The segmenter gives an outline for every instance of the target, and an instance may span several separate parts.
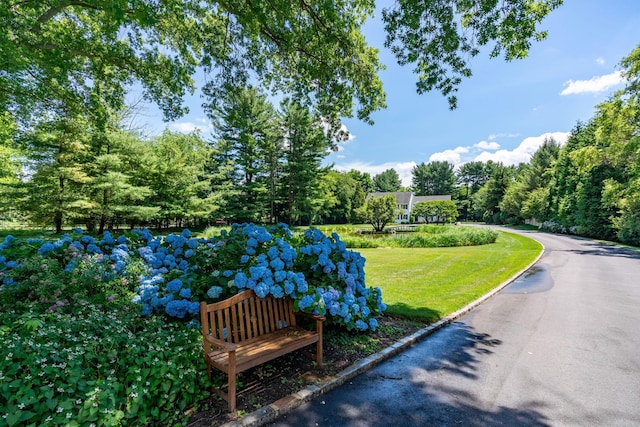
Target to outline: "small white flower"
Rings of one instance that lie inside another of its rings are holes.
[[[19,405],[18,403],[18,408],[20,409],[24,409],[26,405],[24,403],[20,403]]]

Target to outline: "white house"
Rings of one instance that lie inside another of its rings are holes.
[[[410,222],[411,212],[416,203],[437,200],[451,200],[451,195],[445,195],[421,196],[415,196],[413,192],[375,192],[367,194],[367,200],[371,197],[375,197],[375,198],[391,194],[395,197],[397,205],[401,212],[396,219],[395,221],[397,224]]]

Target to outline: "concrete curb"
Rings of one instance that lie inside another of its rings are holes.
[[[281,416],[292,411],[303,404],[341,385],[350,379],[372,368],[382,362],[399,353],[461,317],[498,293],[505,287],[513,282],[538,262],[545,252],[544,244],[542,250],[536,259],[527,266],[486,294],[461,309],[442,319],[406,337],[377,353],[362,359],[340,372],[334,377],[321,383],[309,386],[295,393],[285,397],[269,405],[244,416],[239,420],[228,422],[220,427],[257,427],[275,420]]]

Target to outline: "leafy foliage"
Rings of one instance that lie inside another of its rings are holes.
[[[420,202],[415,205],[411,213],[417,218],[421,217],[425,219],[429,222],[442,222],[444,224],[448,222],[455,222],[458,216],[458,212],[455,203],[449,200],[434,200],[432,201]]]
[[[398,211],[396,200],[394,196],[390,194],[386,195],[378,196],[372,195],[358,211],[358,215],[366,222],[372,225],[376,232],[382,232],[385,226],[396,218]]]
[[[0,373],[0,415],[4,426],[29,425],[141,425],[163,423],[174,424],[184,419],[186,410],[203,397],[202,390],[206,388],[206,376],[201,374],[201,348],[198,328],[189,329],[178,323],[168,323],[157,317],[141,320],[131,307],[101,308],[85,301],[75,301],[69,310],[55,310],[47,314],[21,313],[13,309],[3,309],[0,315],[3,327],[0,331],[0,357],[3,361],[3,368]]]
[[[21,240],[8,235],[0,245],[0,354],[5,362],[0,373],[0,416],[7,425],[41,424],[64,425],[117,425],[176,424],[184,420],[186,411],[202,398],[206,377],[202,373],[200,333],[193,318],[198,314],[200,300],[215,301],[246,288],[254,289],[259,296],[292,297],[299,310],[328,316],[327,322],[354,331],[376,330],[376,316],[386,309],[379,289],[365,287],[363,257],[348,249],[335,233],[329,238],[316,229],[308,229],[302,236],[295,236],[283,225],[269,229],[244,223],[209,239],[193,238],[188,230],[162,238],[140,229],[114,239],[108,231],[99,240],[77,230],[54,241],[38,239]]]
[[[504,54],[506,61],[526,57],[532,40],[543,40],[547,32],[537,30],[537,26],[546,15],[561,4],[563,0],[549,0],[535,1],[517,0],[480,2],[443,0],[431,1],[404,0],[396,3],[391,7],[383,9],[383,18],[387,35],[385,46],[390,48],[401,65],[415,64],[414,71],[418,76],[417,89],[420,94],[437,88],[448,99],[451,109],[457,106],[456,90],[463,78],[472,76],[468,61],[479,53],[481,47],[495,40],[490,56],[495,57]]]

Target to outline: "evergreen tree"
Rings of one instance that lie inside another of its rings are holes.
[[[315,117],[305,108],[294,102],[287,100],[282,103],[282,127],[284,135],[284,156],[283,173],[281,181],[281,193],[284,204],[281,214],[283,219],[290,224],[313,221],[322,203],[321,199],[320,182],[326,171],[321,168],[321,163],[328,153],[331,146],[331,141],[324,131],[319,119]]]
[[[270,210],[268,181],[264,178],[269,174],[269,161],[274,144],[273,139],[277,138],[276,131],[276,113],[272,105],[255,88],[249,87],[244,89],[230,88],[223,95],[223,103],[210,113],[218,114],[213,118],[219,138],[214,147],[223,167],[231,167],[228,176],[239,192],[227,193],[226,217],[236,222],[261,222],[267,220]]]
[[[148,206],[148,202],[153,193],[148,185],[136,185],[132,179],[139,166],[138,157],[144,155],[143,150],[148,150],[134,134],[115,129],[105,132],[96,132],[93,136],[90,147],[91,161],[86,163],[85,169],[90,179],[87,183],[86,188],[91,201],[83,208],[87,229],[91,231],[97,229],[98,234],[102,234],[106,227],[112,227],[124,223],[133,224],[150,220],[158,212],[159,208]]]
[[[154,193],[152,205],[158,209],[158,214],[154,216],[158,221],[159,226],[167,226],[173,223],[180,227],[185,226],[185,221],[192,221],[205,220],[211,217],[216,205],[209,202],[211,184],[208,180],[206,166],[210,158],[210,149],[207,143],[195,133],[187,135],[166,130],[163,134],[154,139],[151,144],[155,161],[150,172],[150,186]]]
[[[41,225],[53,225],[57,233],[61,233],[63,225],[66,221],[77,219],[81,217],[83,209],[91,203],[85,187],[90,180],[85,167],[89,148],[89,126],[83,118],[69,115],[56,117],[50,121],[41,123],[29,133],[23,135],[22,142],[27,148],[28,156],[27,167],[33,172],[23,184],[25,197],[21,202],[20,209],[30,222]]]
[[[397,172],[393,169],[388,169],[376,175],[373,178],[374,191],[379,192],[395,192],[400,191],[401,187],[401,181],[399,176]]]
[[[426,164],[422,163],[414,167],[412,171],[413,177],[413,190],[418,196],[437,195],[451,195],[454,189],[455,181],[454,167],[452,163],[445,161],[433,161]]]

